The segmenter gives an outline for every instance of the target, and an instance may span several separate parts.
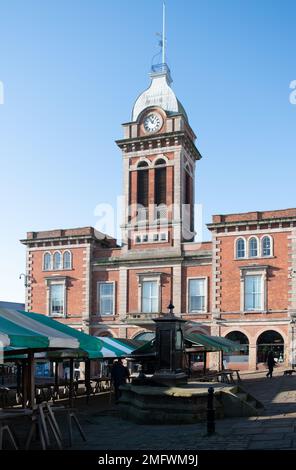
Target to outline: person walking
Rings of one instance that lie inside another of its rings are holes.
[[[111,370],[111,381],[114,387],[115,393],[115,401],[117,404],[119,399],[121,395],[121,393],[120,386],[125,384],[127,379],[129,379],[129,373],[128,368],[124,366],[121,359],[120,359],[114,363]]]
[[[267,374],[266,373],[266,377],[268,377],[272,378],[273,370],[276,363],[274,359],[274,355],[272,350],[270,350],[267,357],[267,362],[268,370],[269,370]]]

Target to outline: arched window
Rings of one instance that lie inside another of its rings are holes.
[[[156,206],[157,206],[161,204],[166,204],[166,167],[162,167],[160,168],[156,168],[155,171],[155,202]]]
[[[58,270],[62,268],[62,260],[61,253],[59,252],[55,252],[53,256],[53,268],[54,270]]]
[[[280,363],[284,361],[284,340],[280,333],[276,331],[271,330],[267,330],[260,335],[257,340],[257,362],[259,363],[266,362],[268,353],[269,351],[273,351],[274,356],[276,361]]]
[[[269,236],[264,236],[262,239],[262,256],[271,256],[272,252],[271,251],[272,244],[271,243],[271,237]]]
[[[146,162],[141,162],[139,165],[144,168],[143,170],[137,172],[137,203],[145,208],[148,207],[149,182],[149,175],[148,166]]]
[[[153,332],[143,332],[138,334],[132,339],[135,340],[140,341],[144,341],[146,342],[151,341],[155,339],[155,333]]]
[[[43,265],[43,269],[46,271],[51,270],[52,262],[52,258],[50,253],[48,252],[44,254]]]
[[[227,363],[227,367],[230,363],[248,363],[249,357],[249,341],[246,335],[243,333],[239,331],[232,331],[226,335],[226,338],[240,345],[239,350],[232,352],[228,354],[224,354],[224,357]]]
[[[148,167],[148,165],[147,161],[140,161],[137,166],[137,168],[143,168]]]
[[[258,242],[256,238],[255,237],[251,237],[249,241],[249,257],[257,257],[258,255]]]
[[[155,161],[155,166],[164,165],[166,164],[166,161],[162,158],[160,158]]]
[[[245,240],[242,238],[241,238],[237,240],[236,245],[236,258],[245,258],[246,254],[245,245]]]
[[[72,259],[71,252],[69,251],[65,251],[63,255],[63,268],[66,269],[71,269],[72,267]]]

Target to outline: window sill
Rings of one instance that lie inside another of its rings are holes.
[[[186,314],[184,315],[207,315],[210,313],[206,311],[190,311]]]
[[[45,272],[47,273],[54,272],[52,273],[56,272],[67,271],[71,271],[74,269],[72,268],[62,268],[58,269],[42,269],[42,272]]]
[[[248,257],[240,258],[236,257],[235,256],[234,261],[251,261],[265,259],[273,259],[276,257],[273,255],[271,256],[264,256]]]
[[[245,310],[241,312],[241,313],[245,315],[248,314],[266,314],[269,312],[266,310]]]
[[[103,318],[108,318],[113,317],[116,315],[113,313],[103,314],[97,313],[96,316]]]
[[[48,314],[48,317],[51,318],[67,318],[67,315],[63,314]]]

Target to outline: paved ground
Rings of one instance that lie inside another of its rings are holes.
[[[106,396],[105,403],[102,396],[99,406],[90,404],[88,408],[84,407],[79,413],[79,418],[88,438],[87,443],[83,443],[79,437],[75,437],[74,448],[81,449],[113,450],[118,449],[156,449],[183,450],[192,449],[296,449],[296,376],[288,377],[283,376],[281,371],[272,379],[266,379],[264,374],[244,375],[242,384],[244,388],[264,404],[265,410],[261,417],[243,418],[230,418],[217,421],[216,426],[217,435],[208,438],[205,434],[205,424],[185,425],[173,426],[139,425],[120,419],[116,407],[110,405]]]

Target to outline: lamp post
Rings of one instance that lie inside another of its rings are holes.
[[[24,280],[24,286],[26,289],[29,285],[30,279],[29,275],[25,274],[26,273],[22,273],[19,275],[19,279],[21,279],[23,276]]]

